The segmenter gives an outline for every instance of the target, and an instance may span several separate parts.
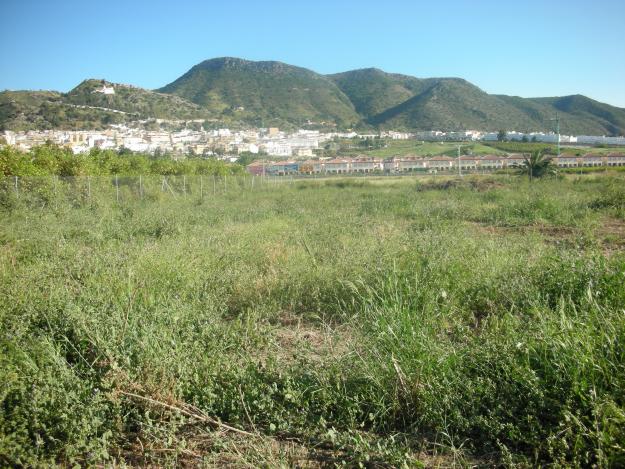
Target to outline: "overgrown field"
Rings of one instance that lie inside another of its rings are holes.
[[[496,148],[479,143],[473,142],[427,142],[415,140],[383,140],[385,146],[381,148],[369,148],[355,144],[355,140],[349,139],[341,140],[342,143],[337,153],[341,156],[353,156],[364,155],[370,157],[386,158],[396,156],[435,156],[439,155],[456,156],[459,144],[463,154],[485,155],[486,154],[505,154],[505,152]]]
[[[289,467],[293,466],[442,467],[471,465],[621,467],[625,464],[625,178],[617,173],[535,181],[512,177],[300,181],[293,183],[200,192],[196,181],[180,192],[159,190],[137,195],[131,184],[95,191],[84,197],[84,184],[52,188],[51,180],[23,186],[16,196],[9,179],[0,193],[0,466],[102,465],[215,467]]]

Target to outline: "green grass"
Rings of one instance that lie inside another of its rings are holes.
[[[537,142],[492,142],[484,144],[487,147],[491,147],[498,150],[511,153],[530,153],[536,151],[541,151],[555,155],[557,154],[557,146],[553,144]],[[612,153],[625,153],[625,147],[613,146],[589,146],[567,145],[561,145],[561,154],[570,154],[580,156],[588,154],[595,154],[602,155]]]
[[[142,198],[134,178],[125,178],[118,198],[111,178],[93,178],[89,197],[84,179],[25,179],[18,198],[9,179],[0,188],[0,466],[98,465],[289,466],[300,464],[392,467],[485,465],[617,467],[625,463],[625,287],[625,246],[620,242],[625,223],[622,200],[623,176],[593,175],[529,182],[515,177],[337,179],[254,186],[233,177],[226,187],[205,185],[200,198],[198,176],[187,176],[184,194],[179,179],[171,178],[172,191],[162,192],[160,177],[144,178]],[[249,433],[229,431],[217,421]]]
[[[456,156],[459,143],[455,142],[423,142],[416,140],[386,140],[387,145],[386,148],[374,149],[365,149],[356,147],[339,152],[343,155],[358,155],[362,154],[367,156],[384,158],[394,156],[428,156],[447,155]],[[483,154],[503,154],[502,151],[478,143],[470,142],[464,142],[460,144],[464,150],[470,151],[474,154],[478,155]],[[346,140],[347,144],[351,144],[351,140]]]

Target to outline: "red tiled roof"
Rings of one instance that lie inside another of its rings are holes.
[[[250,167],[263,166],[263,164],[273,164],[273,162],[265,162],[257,160],[247,165],[247,167]]]
[[[350,159],[334,159],[327,161],[324,163],[329,164],[340,164],[351,163],[352,160]]]
[[[438,157],[433,157],[425,159],[428,161],[450,161],[454,160],[453,158],[445,156],[436,156]]]

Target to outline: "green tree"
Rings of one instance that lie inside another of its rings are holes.
[[[236,162],[242,166],[246,166],[250,164],[256,160],[260,159],[261,155],[252,153],[250,152],[242,152]]]
[[[507,132],[504,130],[500,130],[497,135],[497,140],[501,142],[507,141]]]
[[[554,167],[551,156],[545,154],[541,151],[537,150],[528,155],[524,155],[524,169],[527,173],[531,182],[534,178],[541,177],[553,171]]]
[[[131,150],[124,146],[121,146],[117,151],[118,155],[122,156],[131,155],[133,154],[132,150]]]

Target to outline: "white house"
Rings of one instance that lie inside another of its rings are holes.
[[[350,172],[351,168],[351,159],[333,159],[331,160],[325,161],[324,167],[326,172],[331,173],[345,173]]]
[[[396,165],[397,171],[404,172],[420,170],[424,170],[428,167],[427,160],[423,158],[413,157],[405,157],[403,158],[399,158]]]
[[[110,86],[110,87],[105,84],[103,84],[102,88],[98,88],[93,91],[93,92],[97,93],[101,93],[105,95],[114,95],[115,93],[114,87],[112,86]]]
[[[606,161],[606,165],[609,166],[625,166],[625,154],[612,153],[607,155],[605,159]]]
[[[382,169],[381,160],[376,158],[364,158],[360,158],[352,159],[351,164],[351,172],[358,172],[367,173]]]
[[[500,156],[492,155],[485,155],[480,159],[479,164],[480,168],[491,169],[499,169],[503,168],[506,159]]]

